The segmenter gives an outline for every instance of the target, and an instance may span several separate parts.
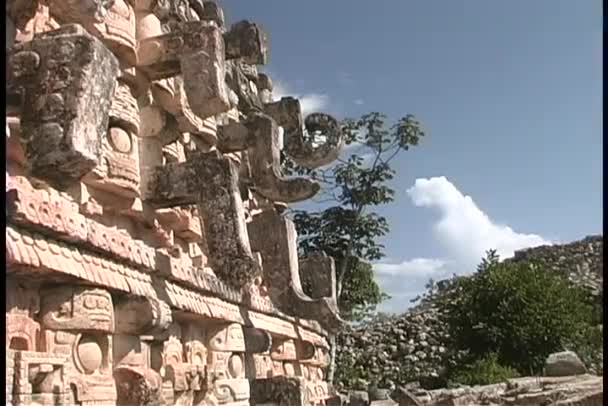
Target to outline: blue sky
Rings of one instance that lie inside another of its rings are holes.
[[[397,200],[379,211],[389,219],[392,229],[385,241],[387,257],[375,266],[380,284],[394,297],[381,307],[386,311],[402,311],[430,277],[440,279],[452,273],[471,272],[486,248],[497,248],[505,257],[518,248],[552,242],[566,242],[602,232],[602,137],[601,133],[602,85],[602,6],[600,0],[463,0],[459,1],[337,0],[280,1],[224,0],[220,2],[230,23],[246,18],[259,23],[268,31],[271,45],[270,64],[260,69],[271,74],[277,85],[277,93],[299,96],[307,109],[330,112],[338,118],[353,117],[372,111],[385,112],[392,120],[411,112],[424,124],[428,136],[419,147],[401,155],[395,163]]]

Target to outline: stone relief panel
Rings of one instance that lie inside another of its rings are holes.
[[[118,73],[118,64],[116,58],[104,45],[78,25],[66,25],[57,30],[46,32],[29,41],[15,45],[8,53],[8,85],[23,95],[21,121],[21,140],[24,146],[28,165],[32,174],[60,185],[78,181],[85,174],[94,168],[101,156],[103,139],[108,126],[110,106]],[[98,107],[91,110],[91,104]]]

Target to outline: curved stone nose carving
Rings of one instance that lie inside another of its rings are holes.
[[[323,292],[317,292],[314,299],[308,296],[303,292],[301,284],[296,242],[297,237],[294,222],[272,211],[266,211],[253,217],[252,222],[248,224],[248,229],[252,239],[252,249],[261,253],[263,265],[264,280],[268,287],[270,297],[277,306],[281,310],[305,319],[317,319],[325,329],[333,332],[338,330],[344,322],[340,318],[335,296],[335,287],[332,294],[328,296],[322,296]],[[330,260],[325,266],[330,275],[329,280],[335,279],[335,269],[330,264],[334,261]],[[315,262],[308,262],[306,266],[307,270]]]
[[[283,127],[285,136],[285,152],[300,165],[312,169],[328,164],[337,159],[343,144],[343,137],[337,120],[328,114],[320,113],[314,113],[307,116],[305,120],[302,120],[301,106],[299,100],[291,97],[284,97],[280,101],[271,103],[265,105],[265,112],[276,120],[279,125]],[[315,141],[316,137],[320,141]]]

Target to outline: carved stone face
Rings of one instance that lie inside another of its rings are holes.
[[[112,333],[114,329],[114,315],[111,295],[106,290],[82,287],[63,286],[46,289],[41,292],[41,320],[44,327],[54,330],[69,330],[94,331]]]
[[[244,335],[243,333],[242,326],[237,324],[231,324],[211,333],[208,345],[210,350],[215,351],[245,351]]]

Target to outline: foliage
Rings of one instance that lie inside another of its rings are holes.
[[[323,188],[317,200],[319,210],[292,210],[292,216],[297,228],[300,254],[305,255],[316,252],[324,252],[335,259],[336,267],[337,294],[342,315],[349,320],[360,320],[372,311],[387,295],[383,294],[376,282],[369,262],[382,259],[384,246],[378,241],[390,231],[387,219],[373,211],[374,207],[390,203],[394,198],[394,191],[389,184],[395,173],[390,163],[400,152],[418,144],[424,133],[419,124],[411,114],[398,120],[394,125],[387,127],[385,115],[375,112],[364,115],[357,120],[345,119],[342,124],[346,147],[352,153],[344,159],[340,158],[331,166],[313,170],[301,167],[286,157],[283,157],[285,171],[291,175],[306,175],[319,182]]]
[[[463,385],[487,385],[504,382],[509,379],[518,377],[519,373],[513,368],[501,365],[498,360],[498,356],[494,353],[490,353],[482,358],[466,366],[462,367],[451,376],[451,382]]]
[[[338,299],[338,303],[342,318],[356,322],[363,321],[370,313],[374,311],[377,304],[391,297],[383,292],[375,281],[373,269],[371,265],[356,258],[351,257],[350,261],[354,263],[349,264],[350,273],[348,278],[343,281],[343,286],[342,291]]]
[[[450,347],[455,351],[468,354],[455,362],[460,365],[472,364],[495,353],[499,364],[517,369],[522,374],[541,373],[546,357],[551,353],[563,350],[565,345],[575,339],[578,333],[588,326],[592,318],[592,307],[588,304],[586,291],[571,285],[568,281],[531,263],[499,262],[495,253],[490,253],[478,269],[477,273],[470,277],[455,279],[453,288],[438,301],[451,338]],[[455,365],[452,369],[456,372],[460,367]]]
[[[565,346],[576,353],[591,372],[598,375],[603,375],[603,326],[589,325],[581,330],[571,339],[571,343]]]

